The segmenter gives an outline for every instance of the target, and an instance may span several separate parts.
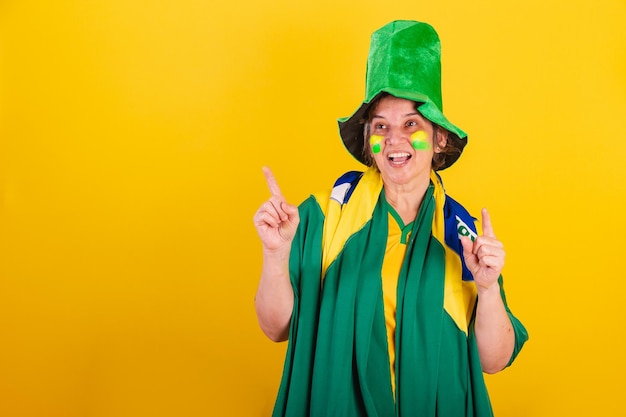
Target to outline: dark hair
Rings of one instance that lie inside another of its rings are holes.
[[[454,161],[458,158],[463,149],[457,145],[458,140],[455,135],[446,129],[436,124],[431,122],[433,126],[433,139],[437,136],[438,131],[442,131],[446,138],[446,146],[438,153],[434,153],[432,161],[432,169],[437,170],[446,164],[446,160],[451,159]],[[363,158],[367,166],[373,166],[374,162],[369,143],[372,113],[379,101],[383,98],[392,95],[388,93],[383,92],[370,103],[366,114],[366,118],[359,121],[364,124],[363,133],[364,142],[363,143]],[[415,107],[419,113],[419,103],[415,102]]]
[[[443,130],[446,138],[446,146],[437,153],[433,153],[432,168],[434,171],[438,170],[442,167],[450,164],[445,163],[449,159],[456,161],[462,152],[462,148],[458,146],[459,140],[456,135],[444,128],[433,123],[434,128],[434,132],[433,136],[436,136],[437,130]]]

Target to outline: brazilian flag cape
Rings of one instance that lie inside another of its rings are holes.
[[[379,172],[371,167],[365,173],[349,172],[338,179],[331,193],[312,195],[299,206],[300,224],[293,243],[289,266],[294,295],[294,305],[283,375],[273,413],[273,417],[374,417],[489,416],[493,415],[480,364],[473,326],[477,295],[471,275],[463,264],[459,235],[477,236],[474,220],[461,205],[445,195],[440,179],[433,170],[431,182],[413,226],[397,285],[395,348],[395,393],[392,388],[382,290],[381,272],[388,233],[388,214]],[[527,338],[525,327],[510,313],[502,290],[502,295],[515,332],[515,348],[509,364],[513,361]]]

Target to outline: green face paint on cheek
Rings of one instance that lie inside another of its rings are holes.
[[[412,143],[412,147],[417,150],[424,151],[430,150],[430,145],[428,141],[428,137],[425,131],[419,130],[412,134],[411,137]]]
[[[372,135],[370,138],[370,145],[373,153],[376,154],[380,152],[381,150],[381,143],[383,139],[383,137],[379,135]]]

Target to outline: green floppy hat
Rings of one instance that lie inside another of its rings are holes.
[[[433,27],[426,23],[414,21],[398,20],[385,25],[372,34],[366,72],[366,99],[353,115],[338,120],[340,135],[347,150],[360,162],[366,164],[363,152],[364,146],[364,122],[371,104],[381,93],[387,93],[397,97],[418,102],[418,110],[425,118],[449,131],[448,141],[453,141],[457,148],[462,151],[467,143],[467,134],[446,119],[442,112],[441,77],[441,48],[439,38]],[[453,154],[447,154],[440,170],[447,168],[457,160],[461,152]]]

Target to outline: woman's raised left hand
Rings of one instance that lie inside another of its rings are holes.
[[[463,253],[466,266],[473,275],[476,286],[479,293],[492,288],[498,285],[498,280],[504,265],[505,253],[503,245],[495,236],[488,211],[484,207],[481,212],[482,216],[482,225],[483,233],[473,241],[468,237],[462,237],[461,242],[463,246]]]

